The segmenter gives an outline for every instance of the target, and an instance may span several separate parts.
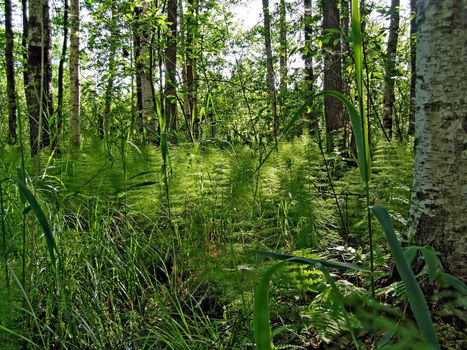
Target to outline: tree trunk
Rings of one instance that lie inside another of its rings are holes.
[[[198,5],[197,0],[188,0],[187,3],[188,7],[188,11],[185,16],[186,20],[186,74],[187,86],[188,110],[186,111],[188,120],[193,124],[193,133],[196,138],[200,138],[201,127],[197,111],[197,81],[196,58],[197,53],[195,48],[196,44],[195,40],[197,36],[198,22],[195,14],[198,10]]]
[[[149,23],[143,14],[149,12],[151,4],[147,2],[139,3],[135,2],[135,11],[136,21],[133,28],[134,32],[135,60],[136,69],[137,97],[138,101],[137,105],[140,124],[140,130],[148,133],[148,136],[154,136],[157,132],[157,126],[154,105],[155,107],[154,95],[153,93],[154,89],[152,75],[152,49],[152,35],[149,29]]]
[[[279,61],[280,71],[280,95],[281,115],[284,119],[285,108],[284,107],[286,98],[287,90],[287,30],[286,11],[286,7],[285,0],[280,0],[279,9],[279,23],[280,31],[279,35],[280,53]]]
[[[341,64],[341,49],[339,32],[340,30],[340,20],[338,4],[338,0],[323,0],[323,33],[326,37],[325,44],[323,44],[324,50],[324,90],[335,90],[343,93],[342,65]],[[326,124],[326,146],[327,152],[331,152],[337,145],[336,139],[338,132],[344,125],[344,108],[342,104],[333,97],[324,97],[324,104]]]
[[[13,53],[14,47],[14,41],[12,25],[12,6],[10,0],[5,0],[5,33],[6,39],[5,52],[6,70],[7,84],[8,104],[9,126],[9,133],[8,142],[14,145],[17,141],[17,134],[16,130],[17,118],[16,95],[15,88],[15,73]]]
[[[116,3],[112,2],[111,11],[110,36],[109,66],[108,71],[107,81],[104,100],[104,112],[99,117],[99,137],[103,140],[105,136],[107,131],[107,127],[110,118],[111,106],[115,73],[115,66],[116,46],[115,42],[116,38],[116,25],[115,21],[116,11],[115,4]]]
[[[410,100],[409,119],[409,123],[408,134],[412,136],[415,134],[415,118],[416,84],[416,34],[417,30],[416,23],[416,0],[410,0],[411,17],[410,26],[410,49],[411,69],[410,92]]]
[[[29,34],[28,13],[28,4],[27,0],[22,0],[22,23],[23,21],[21,43],[23,54],[23,83],[25,96],[28,96],[29,75],[27,67],[28,57],[28,38]]]
[[[68,0],[64,0],[63,35],[63,41],[61,54],[59,62],[58,75],[58,81],[57,104],[57,119],[54,138],[52,144],[52,146],[56,151],[60,152],[60,136],[62,131],[63,123],[63,82],[64,66],[66,58],[67,47],[68,33],[68,15],[69,11],[68,4]]]
[[[167,19],[169,23],[169,32],[167,36],[167,46],[165,52],[166,66],[165,89],[165,110],[168,129],[176,129],[177,119],[176,87],[177,47],[177,0],[169,0],[167,6]]]
[[[303,59],[305,65],[304,76],[306,89],[305,98],[308,100],[309,108],[305,115],[306,118],[309,122],[309,129],[312,134],[318,131],[319,119],[314,110],[314,105],[312,100],[309,100],[315,91],[314,82],[315,78],[313,68],[313,56],[314,52],[313,47],[313,34],[312,11],[312,0],[304,0],[304,42],[305,40]]]
[[[80,15],[79,0],[71,0],[70,9],[71,30],[70,45],[70,101],[71,107],[70,130],[70,145],[75,148],[80,148],[80,96],[79,63],[79,47]]]
[[[463,68],[467,59],[465,44],[467,29],[464,2],[459,0],[428,0],[417,2],[417,61],[415,159],[411,214],[412,228],[418,245],[430,245],[441,254],[441,259],[446,270],[467,282],[466,238],[467,226],[467,200],[466,182],[467,174],[466,144],[467,136],[467,106],[465,98],[467,91],[467,80]]]
[[[28,75],[29,80],[27,88],[27,101],[29,112],[30,138],[31,154],[36,155],[42,147],[48,146],[50,140],[49,118],[53,113],[53,107],[51,89],[51,83],[52,73],[49,54],[51,45],[50,33],[49,4],[47,0],[31,0],[29,4],[29,32],[28,55]]]
[[[265,48],[267,61],[267,81],[269,89],[269,101],[271,108],[272,116],[274,123],[274,138],[277,143],[277,137],[279,129],[279,121],[277,111],[276,92],[275,88],[274,75],[273,63],[271,41],[271,28],[270,19],[269,4],[269,0],[262,0],[263,13],[264,29]]]
[[[391,0],[391,4],[389,12],[390,14],[390,20],[389,35],[387,45],[385,68],[385,79],[384,100],[383,121],[384,127],[389,138],[392,139],[393,129],[393,119],[395,98],[394,89],[394,74],[397,51],[397,47],[399,26],[399,12],[400,0]]]

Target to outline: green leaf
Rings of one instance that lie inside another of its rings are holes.
[[[47,245],[48,246],[49,254],[53,264],[55,265],[55,256],[54,251],[58,252],[54,237],[44,213],[40,207],[37,200],[31,192],[27,187],[24,181],[17,177],[13,177],[13,181],[17,184],[20,192],[24,197],[30,205],[31,208],[34,212],[44,232]]]
[[[269,268],[263,276],[256,290],[255,295],[253,317],[253,326],[256,345],[257,350],[272,350],[272,341],[271,330],[269,322],[269,284],[273,274],[286,264],[286,260],[276,264]]]
[[[448,284],[454,288],[462,294],[465,295],[467,294],[467,288],[464,282],[452,275],[447,273],[442,273],[442,276]]]
[[[437,256],[435,251],[430,247],[421,247],[420,250],[423,256],[428,272],[428,274],[431,280],[434,280],[436,276],[437,272],[441,265],[441,264]]]
[[[413,261],[419,248],[418,246],[409,246],[405,248],[404,249],[404,254],[410,266],[411,263],[412,264]]]
[[[374,214],[383,228],[392,254],[395,261],[396,267],[405,285],[409,302],[420,331],[425,340],[431,345],[433,349],[438,349],[440,348],[437,337],[435,333],[429,311],[423,294],[420,287],[406,258],[395,233],[388,211],[384,207],[378,206],[373,206],[372,210]]]

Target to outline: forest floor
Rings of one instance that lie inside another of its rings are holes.
[[[337,155],[323,159],[318,147],[304,137],[282,144],[258,171],[258,165],[265,155],[264,150],[227,144],[207,145],[178,145],[170,148],[167,183],[161,171],[162,159],[158,149],[125,144],[125,149],[104,150],[103,144],[86,146],[81,153],[27,161],[28,186],[39,204],[55,237],[60,265],[56,271],[51,264],[44,234],[13,181],[8,180],[21,167],[18,149],[5,150],[0,160],[3,215],[2,224],[3,252],[7,252],[0,274],[0,338],[1,348],[162,349],[253,349],[254,343],[251,323],[255,288],[270,263],[254,254],[255,249],[368,265],[368,245],[365,204],[358,171]],[[392,263],[380,229],[375,227],[375,256],[378,306],[371,297],[369,275],[364,272],[332,272],[346,304],[345,310],[339,308],[322,273],[315,269],[291,265],[279,272],[271,290],[271,322],[276,347],[289,349],[352,348],[348,326],[350,322],[361,348],[405,349],[421,344],[407,308],[403,286],[394,276]],[[377,148],[373,156],[372,198],[374,203],[383,203],[389,209],[401,239],[406,240],[413,153],[408,145]],[[442,309],[435,318],[447,348],[460,349],[467,347],[456,326],[449,325],[445,317],[453,317],[456,305],[449,304],[450,310]]]

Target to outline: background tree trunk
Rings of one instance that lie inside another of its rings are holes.
[[[328,38],[323,45],[324,49],[324,76],[323,78],[325,90],[335,90],[343,93],[343,86],[341,56],[340,31],[340,18],[338,4],[338,0],[323,0],[323,34]],[[332,97],[325,96],[324,101],[324,108],[326,123],[326,146],[327,152],[330,152],[337,146],[336,139],[338,131],[344,126],[344,107],[339,101]]]
[[[410,57],[411,69],[410,92],[410,99],[409,120],[408,135],[415,135],[415,117],[416,83],[416,34],[417,30],[416,23],[416,0],[410,0],[411,19],[410,24]]]
[[[286,7],[285,0],[280,0],[279,9],[279,22],[280,36],[279,40],[280,48],[279,64],[280,68],[280,95],[281,117],[284,118],[285,116],[285,109],[284,107],[286,98],[287,90],[287,62],[288,58],[287,41],[287,28],[286,11]]]
[[[79,49],[80,13],[79,0],[71,0],[70,9],[71,30],[70,47],[70,100],[71,106],[70,129],[70,144],[75,148],[80,148],[80,91],[79,68]]]
[[[188,6],[188,11],[185,16],[186,22],[186,73],[188,106],[187,117],[191,124],[192,120],[194,129],[193,134],[196,138],[200,137],[200,123],[197,111],[197,82],[196,59],[195,39],[197,38],[198,22],[196,16],[198,9],[198,5],[197,0],[188,0],[187,4]]]
[[[276,92],[275,88],[273,63],[271,41],[271,28],[270,21],[269,0],[262,0],[263,12],[264,31],[265,47],[267,63],[267,81],[269,89],[269,100],[271,108],[272,116],[274,124],[274,137],[276,141],[279,130],[279,121],[277,111]]]
[[[169,23],[169,32],[167,36],[167,46],[165,52],[166,66],[165,89],[165,109],[167,125],[169,129],[176,129],[177,117],[177,105],[175,97],[176,93],[176,88],[177,46],[177,0],[169,0],[167,6],[167,19]]]
[[[6,68],[7,86],[8,104],[9,126],[9,133],[8,142],[14,145],[17,141],[16,125],[17,123],[17,114],[15,85],[15,73],[13,53],[14,47],[14,41],[12,25],[12,6],[10,0],[5,0],[5,34],[6,38],[5,53]]]
[[[306,90],[305,96],[308,100],[315,92],[314,81],[315,80],[313,68],[313,34],[312,11],[312,0],[304,0],[304,41],[305,41],[303,58],[305,66],[304,75]],[[314,109],[313,101],[309,101],[309,111],[304,115],[309,121],[309,128],[310,132],[318,132],[319,118]]]
[[[63,41],[61,54],[59,62],[58,75],[58,81],[57,104],[57,120],[55,130],[55,134],[52,146],[56,151],[60,151],[60,136],[62,131],[63,125],[63,84],[64,66],[66,59],[67,46],[68,34],[68,15],[69,11],[68,4],[68,0],[64,0],[63,25]]]
[[[389,10],[390,16],[390,25],[387,46],[385,68],[385,81],[384,98],[383,121],[384,127],[389,138],[392,139],[393,129],[393,119],[395,98],[394,89],[394,78],[393,80],[397,52],[397,48],[399,25],[399,19],[400,17],[399,12],[400,0],[391,0],[391,5]]]
[[[427,0],[417,2],[417,65],[415,159],[411,214],[412,228],[418,245],[430,245],[441,254],[441,259],[447,271],[466,281],[467,277],[466,241],[467,223],[466,207],[467,199],[466,183],[467,173],[466,145],[467,135],[467,107],[465,96],[467,84],[464,67],[467,60],[465,41],[467,34],[467,26],[463,0]]]
[[[29,75],[27,67],[28,57],[28,38],[29,34],[28,13],[28,4],[27,0],[22,0],[22,34],[21,43],[23,54],[23,78],[24,92],[26,97],[28,89],[29,82]]]
[[[110,44],[108,73],[105,93],[104,102],[104,112],[99,117],[99,137],[103,140],[105,136],[107,131],[107,127],[110,116],[115,73],[115,69],[116,43],[115,44],[116,36],[116,24],[115,22],[116,10],[114,2],[112,2],[111,10],[110,29]]]
[[[30,138],[31,154],[36,155],[41,148],[47,146],[50,140],[49,116],[53,115],[53,107],[51,89],[51,83],[52,73],[50,61],[50,51],[51,39],[49,11],[49,4],[47,0],[31,0],[29,4],[29,19],[28,62],[28,72],[27,101],[29,112]]]

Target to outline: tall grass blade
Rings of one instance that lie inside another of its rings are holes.
[[[49,253],[51,259],[54,266],[55,266],[55,256],[54,252],[58,252],[54,237],[44,213],[39,205],[37,200],[31,192],[27,187],[24,181],[23,181],[18,177],[13,177],[13,180],[19,188],[20,192],[29,204],[31,208],[34,212],[44,232]]]
[[[431,344],[433,349],[438,349],[440,348],[437,337],[434,330],[433,325],[427,305],[424,296],[402,249],[396,235],[388,212],[384,207],[378,206],[373,206],[372,210],[383,228],[392,254],[394,258],[397,269],[404,283],[410,305],[422,336]]]
[[[263,276],[256,290],[255,294],[253,318],[253,326],[256,345],[257,350],[272,350],[272,343],[271,330],[269,322],[269,284],[273,274],[286,264],[286,260],[276,264],[269,268]]]
[[[362,157],[365,159],[367,170],[367,180],[363,181],[370,181],[370,162],[371,164],[370,156],[369,143],[368,122],[365,110],[363,95],[363,38],[361,30],[361,20],[358,0],[352,0],[352,18],[351,18],[354,61],[355,67],[357,90],[359,105],[360,117],[361,121],[358,126],[359,130],[359,133],[363,139],[359,141],[365,146],[358,151],[363,153]],[[352,122],[354,133],[358,132],[353,122]],[[357,134],[355,134],[355,138],[357,138]]]

